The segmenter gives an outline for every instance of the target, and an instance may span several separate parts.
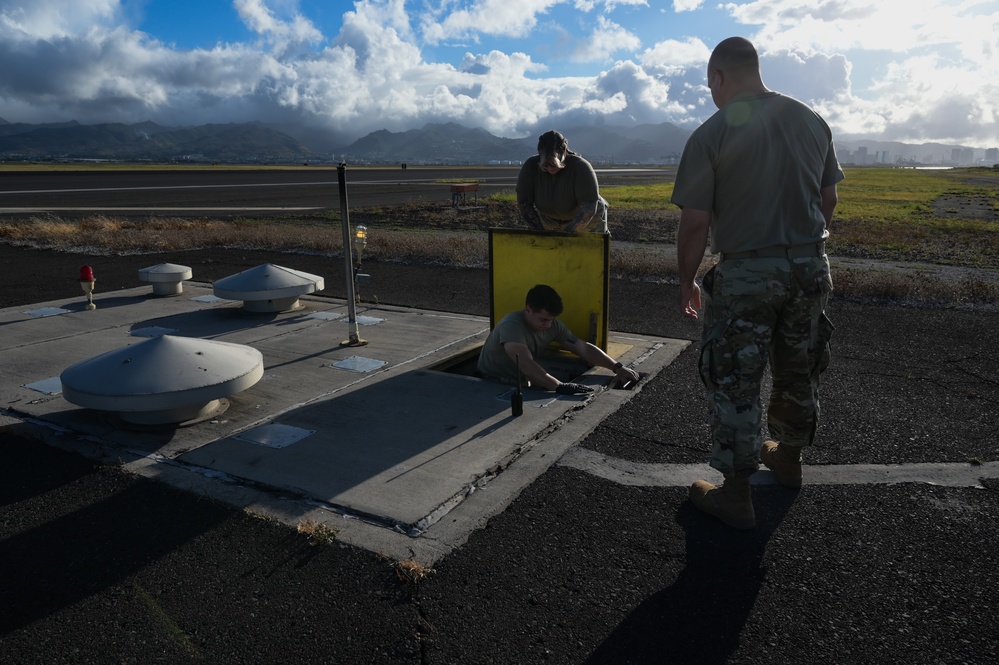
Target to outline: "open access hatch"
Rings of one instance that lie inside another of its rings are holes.
[[[507,314],[524,308],[526,293],[536,284],[547,284],[556,290],[563,300],[564,310],[559,317],[577,337],[588,341],[614,357],[622,356],[631,346],[608,344],[609,248],[609,235],[586,233],[582,234],[516,229],[490,228],[489,233],[490,300],[490,329]],[[574,381],[591,369],[583,360],[569,352],[554,347],[537,361],[560,381]],[[482,343],[465,348],[432,366],[431,370],[467,376],[477,376],[476,367]]]

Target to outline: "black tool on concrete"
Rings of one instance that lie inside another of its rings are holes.
[[[512,414],[515,417],[523,415],[523,398],[521,390],[521,375],[519,361],[519,354],[516,355],[517,372],[518,376],[516,389],[514,393],[511,397]]]

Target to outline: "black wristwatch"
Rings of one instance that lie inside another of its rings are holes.
[[[614,364],[614,370],[619,369],[623,367],[623,363],[619,361]]]

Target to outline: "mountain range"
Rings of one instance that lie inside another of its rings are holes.
[[[479,128],[469,128],[455,123],[427,124],[420,128],[401,132],[375,131],[347,145],[336,146],[313,135],[295,136],[295,129],[280,129],[256,123],[212,124],[193,127],[165,127],[152,122],[85,125],[75,122],[39,124],[9,123],[0,119],[0,159],[250,162],[317,162],[386,163],[479,164],[520,162],[536,152],[536,136],[522,139],[501,138]],[[663,163],[678,157],[689,133],[668,123],[627,128],[607,126],[563,129],[572,149],[596,163]]]
[[[537,135],[549,128],[540,128],[528,138],[513,139],[496,136],[480,128],[469,128],[456,123],[433,123],[399,133],[381,129],[345,145],[337,145],[335,138],[293,127],[276,127],[258,123],[209,124],[192,127],[165,127],[152,122],[84,125],[75,121],[43,124],[10,123],[0,118],[0,160],[73,160],[218,162],[233,163],[336,163],[343,160],[352,163],[468,164],[519,163],[536,152]],[[653,164],[676,164],[690,132],[668,123],[624,127],[601,124],[558,128],[567,137],[571,149],[598,165]],[[913,144],[867,140],[836,141],[843,163],[850,163],[850,153],[864,147],[868,155],[881,155],[884,164],[901,160],[928,163],[945,163],[959,146],[935,143]]]
[[[497,137],[479,128],[468,128],[455,123],[425,124],[422,128],[395,133],[384,130],[374,132],[336,151],[350,161],[389,161],[470,164],[520,162],[537,152],[537,136],[519,139]],[[669,123],[657,125],[640,125],[635,127],[599,126],[559,128],[568,140],[570,148],[593,162],[603,164],[623,163],[662,164],[677,159],[690,133]]]
[[[0,156],[9,159],[79,159],[135,161],[222,161],[233,162],[256,161],[296,161],[312,155],[312,151],[299,141],[286,134],[257,123],[225,124],[211,124],[192,127],[165,127],[149,121],[132,125],[116,123],[87,125],[74,122],[43,124],[11,123],[0,121]]]

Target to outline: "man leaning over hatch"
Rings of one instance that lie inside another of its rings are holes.
[[[607,201],[600,195],[596,172],[589,162],[569,148],[568,140],[559,132],[551,130],[538,137],[537,154],[525,160],[519,173],[516,187],[518,210],[521,219],[530,229],[570,232],[577,233],[587,231],[609,234]]]
[[[711,251],[720,254],[720,262],[703,277],[703,336],[699,368],[709,402],[709,422],[712,436],[711,465],[725,476],[720,487],[699,479],[690,488],[690,500],[701,510],[740,530],[756,526],[749,481],[761,462],[774,472],[779,483],[792,488],[801,487],[801,450],[813,442],[819,417],[819,376],[828,363],[832,325],[823,311],[832,288],[829,263],[823,245],[838,200],[836,184],[844,177],[825,121],[803,103],[769,90],[763,83],[756,47],[742,37],[730,37],[716,46],[707,65],[708,86],[718,111],[689,136],[678,170],[671,201],[683,209],[678,233],[680,307],[686,317],[697,319],[702,305],[702,291],[694,280],[711,231]],[[776,441],[762,441],[761,381],[769,361],[773,384],[767,413],[768,430]]]

